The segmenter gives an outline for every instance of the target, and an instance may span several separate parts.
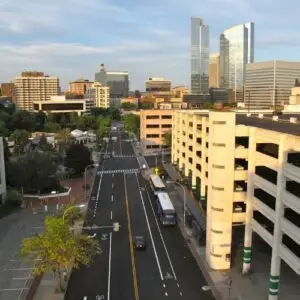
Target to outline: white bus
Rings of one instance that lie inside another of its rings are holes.
[[[166,186],[165,185],[161,179],[159,175],[153,174],[151,174],[149,180],[151,188],[155,195],[159,192],[164,192],[166,190]]]
[[[175,226],[177,222],[176,213],[175,209],[169,197],[168,193],[164,192],[157,192],[157,204],[159,217],[161,222],[163,226]]]

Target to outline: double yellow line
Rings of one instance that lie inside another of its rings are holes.
[[[139,294],[138,289],[137,276],[135,260],[133,244],[132,233],[131,222],[128,199],[127,192],[127,188],[126,183],[125,172],[124,174],[124,178],[125,198],[126,212],[127,218],[128,232],[130,248],[131,262],[132,266],[133,280],[133,284],[135,300],[139,300]]]

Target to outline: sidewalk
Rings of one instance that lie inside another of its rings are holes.
[[[205,246],[200,245],[199,240],[205,239],[204,232],[199,231],[194,225],[190,229],[187,225],[185,230],[183,224],[183,195],[182,190],[177,184],[172,184],[169,190],[170,197],[175,207],[178,214],[179,226],[184,236],[190,240],[190,248],[198,263],[209,285],[215,286],[214,291],[214,295],[217,300],[229,299],[229,290],[228,283],[231,278],[232,284],[230,292],[230,300],[263,300],[267,299],[268,288],[265,284],[268,280],[263,272],[256,272],[246,276],[242,276],[241,271],[241,254],[237,255],[235,267],[227,271],[220,271],[212,270],[208,265],[205,259]],[[201,222],[206,219],[202,216],[200,218],[198,214],[202,214],[199,207],[186,188],[186,203],[189,210],[193,215],[196,221]],[[178,174],[175,168],[171,165],[165,165],[165,168],[172,180],[178,180]],[[201,223],[198,224],[202,227]]]

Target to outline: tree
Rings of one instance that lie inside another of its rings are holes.
[[[40,111],[34,114],[34,130],[38,131],[42,131],[44,128],[44,127],[46,120],[47,116],[46,115],[43,111]]]
[[[39,145],[38,145],[41,150],[46,152],[47,151],[53,151],[54,149],[51,144],[49,144],[45,135],[43,134],[40,138]]]
[[[99,138],[103,137],[107,131],[108,127],[110,127],[111,123],[111,118],[109,117],[104,117],[100,116],[97,118],[96,125],[96,133]]]
[[[17,129],[9,136],[9,140],[14,142],[14,153],[18,155],[19,155],[22,153],[24,153],[25,147],[27,144],[30,136],[29,132],[23,129]]]
[[[140,126],[140,120],[139,116],[138,116],[134,114],[128,114],[123,117],[124,125],[124,129],[127,131],[135,133],[135,135],[138,135],[138,131]]]
[[[65,166],[69,168],[74,170],[74,174],[77,175],[82,175],[85,170],[86,166],[87,166],[92,163],[91,158],[91,154],[88,148],[81,144],[72,144],[67,150],[65,160]]]
[[[141,92],[139,90],[135,90],[134,93],[134,97],[139,98],[137,99],[141,98]]]
[[[116,108],[108,108],[108,113],[112,120],[116,120],[119,121],[121,119],[120,110]]]
[[[54,132],[54,133],[59,131],[61,128],[61,127],[58,123],[50,122],[47,121],[45,124],[44,129],[45,132]]]
[[[38,194],[49,193],[53,190],[59,188],[59,183],[56,177],[57,165],[56,156],[49,152],[29,152],[25,155],[21,156],[16,159],[9,162],[7,169],[8,183],[13,187],[25,193],[31,193]]]
[[[71,134],[71,130],[69,128],[65,128],[60,130],[59,130],[56,135],[56,139],[58,143],[60,151],[64,153],[67,148],[71,143],[74,139]]]
[[[26,130],[30,132],[34,129],[35,126],[34,121],[34,115],[27,111],[17,111],[17,112],[13,114],[10,123],[10,128],[12,131],[18,129],[22,130]]]
[[[152,109],[153,107],[153,103],[149,102],[144,102],[140,104],[142,110],[143,109]]]
[[[203,108],[206,109],[213,109],[214,108],[214,104],[209,102],[205,102],[203,105]]]
[[[138,107],[133,103],[127,102],[125,102],[121,104],[121,108],[125,110],[134,110]]]
[[[34,275],[39,275],[45,272],[53,272],[58,281],[58,291],[64,292],[63,273],[68,272],[73,268],[78,268],[83,265],[89,265],[97,255],[101,254],[99,242],[81,234],[76,236],[73,235],[69,228],[69,224],[65,222],[63,218],[59,217],[46,217],[45,222],[45,231],[37,236],[23,239],[21,245],[21,252],[23,255],[28,257],[34,255],[34,260],[38,262],[33,270]]]
[[[165,133],[164,132],[163,139],[163,146],[164,144],[167,148],[171,148],[172,144],[172,132],[170,131]]]

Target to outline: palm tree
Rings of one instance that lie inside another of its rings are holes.
[[[69,128],[65,128],[56,133],[56,139],[58,143],[59,149],[60,152],[64,155],[66,150],[69,145],[74,139],[71,134],[71,130]]]

